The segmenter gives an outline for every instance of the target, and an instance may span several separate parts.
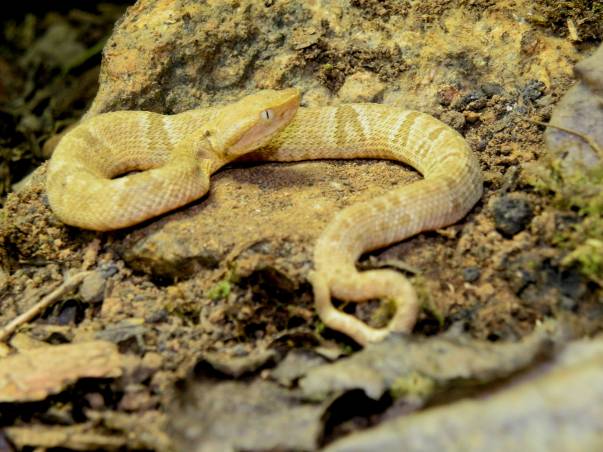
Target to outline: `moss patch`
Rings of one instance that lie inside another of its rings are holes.
[[[562,261],[565,266],[578,265],[582,274],[603,288],[603,230],[603,163],[590,168],[585,168],[581,171],[574,171],[570,174],[564,172],[559,161],[550,157],[541,167],[535,168],[528,174],[528,182],[540,191],[552,195],[554,207],[562,211],[568,212],[575,217],[575,222],[569,227],[562,230],[558,230],[553,239],[553,244],[568,253]]]

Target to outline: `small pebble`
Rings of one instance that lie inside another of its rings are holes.
[[[543,96],[536,101],[536,105],[540,107],[544,107],[552,105],[556,102],[552,95],[548,94]]]
[[[480,91],[476,91],[468,94],[462,97],[454,103],[453,108],[458,111],[462,111],[466,109],[471,103],[477,102],[478,107],[482,98],[484,101],[484,107],[485,105],[485,95]]]
[[[559,300],[559,305],[562,309],[570,311],[574,311],[577,308],[578,304],[577,300],[573,298],[565,296],[561,296]]]
[[[150,312],[145,318],[145,322],[148,323],[161,323],[166,321],[169,319],[169,315],[167,311],[164,309],[161,309]]]
[[[525,101],[533,102],[543,96],[545,89],[544,83],[538,80],[530,80],[527,84],[522,91],[522,96]]]
[[[483,138],[475,145],[475,150],[479,152],[483,151],[487,148],[489,141],[489,139]]]
[[[533,210],[530,202],[526,200],[508,195],[505,195],[495,200],[492,208],[495,222],[495,226],[497,230],[507,237],[511,237],[524,229],[530,222],[533,216]]]
[[[484,97],[480,97],[480,98],[476,100],[471,102],[466,106],[466,110],[468,110],[472,112],[476,112],[482,110],[486,107],[488,102],[486,98]]]
[[[104,264],[101,265],[100,268],[102,275],[106,278],[110,277],[116,274],[119,270],[116,265],[115,263],[111,262],[110,263]]]
[[[8,284],[9,279],[9,275],[8,273],[4,268],[0,267],[0,289],[4,289]]]
[[[462,130],[466,122],[465,116],[462,113],[454,111],[447,111],[441,114],[439,119],[453,128],[457,130]]]
[[[94,271],[84,279],[79,289],[79,293],[83,301],[87,303],[97,303],[103,300],[106,280],[102,273],[98,271]]]
[[[464,115],[467,122],[469,123],[473,123],[477,122],[480,118],[480,116],[479,114],[472,111],[466,111]]]
[[[488,83],[481,86],[481,89],[487,97],[491,97],[495,95],[501,95],[503,92],[503,88],[500,84],[494,83]]]
[[[376,102],[380,100],[386,88],[386,85],[380,81],[378,76],[374,73],[366,71],[359,71],[347,77],[343,85],[338,92],[338,96],[341,101],[346,103],[363,102]]]
[[[436,98],[439,104],[443,106],[450,106],[455,98],[459,95],[459,91],[455,86],[448,85],[439,89],[436,94]]]
[[[51,319],[51,323],[58,325],[65,325],[76,324],[82,318],[79,312],[78,305],[73,300],[69,300],[62,304],[60,308],[59,314],[55,317]]]
[[[465,281],[465,282],[469,282],[469,283],[477,281],[480,277],[481,276],[481,272],[479,268],[477,267],[467,267],[463,269],[463,277]]]

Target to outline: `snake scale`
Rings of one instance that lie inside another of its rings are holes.
[[[267,161],[297,161],[317,159],[389,159],[412,166],[424,176],[422,180],[401,187],[368,201],[351,205],[337,213],[317,240],[314,255],[314,268],[309,277],[313,286],[318,314],[326,325],[349,336],[362,345],[381,340],[392,332],[409,332],[417,319],[419,305],[413,288],[404,276],[389,268],[358,272],[356,262],[361,254],[402,240],[423,231],[436,229],[453,223],[465,216],[482,195],[482,179],[478,161],[461,135],[430,115],[380,104],[347,104],[314,108],[298,108],[300,96],[296,89],[260,91],[230,105],[191,110],[172,116],[134,110],[105,113],[86,120],[66,134],[59,143],[48,166],[47,191],[51,208],[62,222],[83,228],[104,231],[127,227],[174,209],[201,197],[209,190],[209,176],[226,164],[244,155]],[[331,297],[347,301],[358,302],[376,298],[393,302],[397,309],[387,326],[374,329],[356,317],[334,308]]]

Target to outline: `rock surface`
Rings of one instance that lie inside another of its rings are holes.
[[[400,450],[415,452],[438,450],[467,451],[505,451],[519,447],[534,451],[547,451],[563,452],[573,450],[599,451],[602,445],[601,430],[603,426],[603,339],[579,341],[570,345],[557,358],[551,369],[545,373],[535,372],[507,390],[494,391],[489,397],[465,400],[446,406],[433,408],[412,416],[403,416],[334,443],[325,449],[330,452],[345,452],[369,450],[395,451]]]
[[[496,227],[497,230],[507,237],[511,237],[525,228],[529,223],[533,216],[533,210],[531,204],[525,199],[520,198],[516,196],[504,195],[493,202],[492,210]]]
[[[209,196],[166,216],[125,231],[99,235],[64,226],[50,213],[44,187],[44,167],[33,175],[30,185],[9,196],[0,216],[0,323],[5,325],[62,280],[65,270],[88,262],[99,274],[89,292],[63,298],[52,311],[19,331],[36,342],[60,343],[96,339],[113,342],[123,355],[142,355],[146,368],[111,382],[115,397],[102,398],[108,386],[94,381],[85,401],[92,407],[65,419],[64,405],[45,402],[15,418],[15,427],[0,433],[0,449],[5,436],[18,447],[110,448],[116,437],[124,449],[159,449],[167,430],[164,423],[176,389],[202,355],[213,371],[205,374],[189,409],[172,412],[168,422],[184,427],[174,437],[189,446],[208,437],[217,442],[227,438],[245,449],[315,449],[369,425],[380,424],[431,403],[450,404],[450,412],[429,425],[434,438],[452,447],[440,420],[460,421],[463,407],[493,388],[480,386],[485,376],[493,386],[508,382],[511,391],[525,368],[549,371],[536,346],[499,357],[494,350],[512,349],[547,317],[575,316],[584,336],[601,329],[600,293],[574,270],[562,267],[563,252],[556,248],[558,233],[576,227],[576,216],[551,207],[550,199],[524,183],[520,177],[530,160],[542,164],[542,129],[516,118],[515,112],[544,118],[571,81],[573,64],[588,52],[586,43],[579,46],[534,23],[534,3],[527,0],[419,2],[385,0],[238,1],[140,0],[117,25],[105,51],[99,95],[89,114],[123,108],[169,113],[232,100],[260,88],[300,87],[305,106],[369,100],[419,109],[439,117],[462,133],[481,159],[486,188],[482,202],[462,221],[442,230],[423,234],[369,256],[359,267],[388,266],[410,274],[424,306],[411,341],[427,336],[425,355],[415,353],[417,371],[404,374],[407,346],[372,349],[380,358],[337,359],[354,351],[346,340],[321,327],[305,277],[311,265],[314,240],[331,216],[342,207],[419,177],[388,162],[312,162],[290,165],[241,163],[214,176]],[[520,193],[533,206],[534,218],[524,232],[503,238],[487,205],[508,193]],[[315,388],[346,391],[334,403],[317,407],[300,397],[299,381],[317,374]],[[441,349],[443,331],[465,331],[476,341],[457,347],[466,357]],[[66,391],[63,381],[46,392],[64,391],[55,400],[79,406],[81,394]],[[61,305],[75,302],[85,315],[61,324]],[[336,370],[356,362],[353,379],[339,373],[327,384],[330,374],[323,366],[333,359]],[[374,320],[375,303],[366,303],[353,312],[364,320]],[[284,352],[305,351],[311,355],[278,363]],[[468,382],[478,384],[462,403],[454,404]],[[524,444],[549,441],[534,429]],[[509,437],[505,430],[487,437],[493,442]],[[357,388],[375,389],[376,402]],[[240,381],[224,381],[224,373],[242,376]],[[0,344],[0,356],[11,355],[10,346]],[[417,414],[418,434],[423,417],[434,409]],[[451,434],[468,432],[456,423]],[[73,368],[85,372],[79,356]],[[575,396],[565,385],[562,398]],[[100,245],[89,254],[92,239]],[[596,414],[601,400],[592,398]],[[12,407],[0,413],[14,417]]]
[[[460,130],[469,122],[477,122],[490,97],[513,90],[521,78],[532,97],[552,84],[551,74],[570,74],[573,49],[566,42],[533,35],[528,24],[516,17],[515,2],[502,2],[473,17],[475,23],[468,28],[465,10],[449,5],[432,9],[427,5],[416,4],[399,10],[389,3],[376,10],[373,2],[350,2],[343,0],[323,0],[319,2],[259,2],[252,0],[199,2],[146,0],[136,3],[117,26],[105,50],[99,92],[88,115],[116,109],[142,109],[171,113],[209,104],[227,102],[258,89],[296,86],[303,91],[302,105],[321,105],[345,102],[380,101],[437,114]],[[182,277],[204,268],[215,268],[226,256],[237,255],[247,247],[264,242],[281,249],[283,240],[293,243],[297,255],[311,251],[311,244],[334,213],[351,202],[380,194],[395,184],[411,181],[399,167],[381,162],[339,162],[255,167],[225,171],[213,178],[211,193],[206,199],[128,236],[121,253],[130,265],[154,273]],[[457,111],[445,111],[437,98],[447,86],[447,100]],[[526,35],[537,44],[526,61]],[[443,21],[444,27],[424,27],[432,21]],[[384,16],[374,14],[382,9]]]
[[[37,401],[45,399],[49,394],[54,394],[62,391],[65,387],[81,378],[102,378],[117,377],[122,374],[123,360],[117,349],[113,344],[102,341],[91,341],[83,343],[54,346],[47,345],[20,353],[3,359],[0,374],[0,403]]]
[[[590,136],[598,145],[603,150],[603,86],[603,44],[589,57],[583,60],[575,66],[575,73],[579,81],[575,86],[568,91],[554,109],[550,123]],[[548,147],[553,153],[564,161],[564,167],[569,173],[579,172],[586,167],[591,167],[603,158],[583,139],[573,134],[550,127],[545,131],[545,140]]]

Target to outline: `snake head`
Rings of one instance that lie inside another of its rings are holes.
[[[230,161],[266,145],[273,137],[286,127],[296,113],[300,100],[300,93],[296,88],[281,90],[262,90],[246,97],[233,104],[222,107],[212,121],[211,128],[214,132],[209,138],[213,151],[222,156],[225,161]]]

